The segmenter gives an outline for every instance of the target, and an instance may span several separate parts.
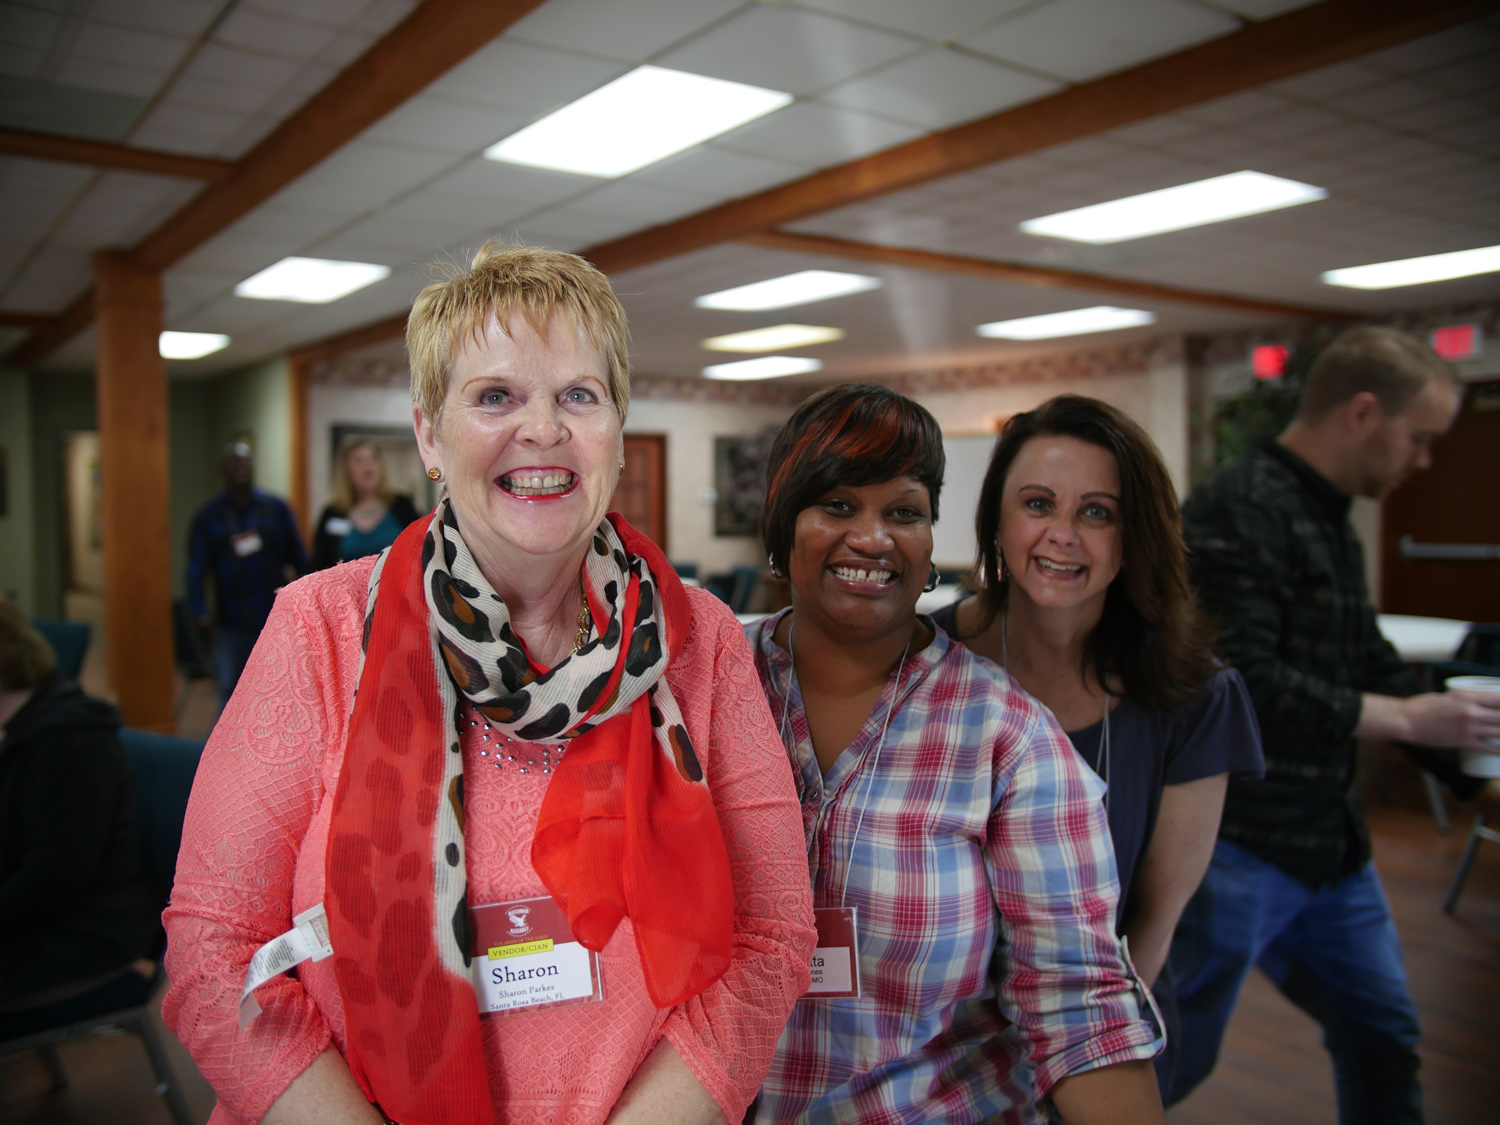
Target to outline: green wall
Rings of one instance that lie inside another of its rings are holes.
[[[16,598],[27,613],[36,613],[36,577],[32,530],[35,522],[33,457],[30,422],[31,410],[29,379],[24,373],[0,369],[0,447],[5,477],[5,512],[0,517],[0,594]]]
[[[0,591],[15,590],[31,613],[60,617],[66,570],[61,472],[65,432],[96,429],[94,380],[91,375],[19,374],[0,372],[0,446],[8,447],[11,479],[10,517],[0,518]],[[246,370],[207,379],[169,381],[170,525],[174,597],[184,594],[186,542],[192,514],[219,489],[218,462],[223,445],[239,434],[252,434],[256,451],[257,486],[285,497],[290,483],[289,385],[286,361],[277,359]]]

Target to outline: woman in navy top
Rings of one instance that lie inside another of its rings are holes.
[[[313,555],[314,568],[321,570],[339,563],[379,553],[394,542],[397,536],[418,514],[410,497],[394,493],[388,481],[380,448],[375,442],[363,441],[346,446],[337,461],[332,499],[319,516],[314,534]]]
[[[1050,708],[1080,754],[1107,783],[1107,811],[1121,885],[1119,931],[1127,938],[1136,969],[1161,1000],[1169,1041],[1164,1065],[1171,1066],[1173,1019],[1170,982],[1161,976],[1179,914],[1203,877],[1212,852],[1230,772],[1259,773],[1263,768],[1258,726],[1241,678],[1212,656],[1209,633],[1189,587],[1176,493],[1151,437],[1125,414],[1097,400],[1064,394],[1009,420],[1000,436],[984,480],[976,518],[979,592],[933,615],[935,622],[974,651],[1001,664],[1026,690]]]

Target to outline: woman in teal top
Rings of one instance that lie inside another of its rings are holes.
[[[322,570],[341,562],[376,554],[392,544],[402,529],[418,517],[411,497],[393,493],[386,475],[381,450],[374,442],[362,441],[346,446],[337,462],[332,499],[319,516],[314,535],[314,567]]]

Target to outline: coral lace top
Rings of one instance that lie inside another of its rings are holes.
[[[361,630],[372,557],[309,576],[283,590],[234,694],[206,747],[189,806],[172,898],[167,911],[169,989],[162,1013],[219,1096],[211,1123],[255,1122],[329,1043],[343,1050],[345,1026],[331,959],[304,965],[256,991],[263,1012],[247,1030],[237,1028],[237,1006],[249,959],[259,946],[290,928],[292,916],[322,901],[330,815],[359,668]],[[603,1002],[485,1016],[480,1022],[497,1123],[597,1123],[605,1120],[634,1071],[664,1035],[734,1123],[758,1090],[786,1016],[807,984],[814,934],[800,813],[790,771],[740,628],[729,609],[706,592],[689,588],[694,629],[666,674],[709,779],[730,859],[736,898],[733,960],[725,976],[693,999],[668,1011],[654,1008],[647,995],[628,918],[602,953]],[[532,836],[549,775],[495,753],[497,735],[464,721],[466,858],[472,904],[546,895],[529,859]]]

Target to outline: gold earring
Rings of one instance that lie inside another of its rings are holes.
[[[435,467],[427,468],[427,476],[434,482],[438,482],[442,480],[442,472],[440,468]]]
[[[625,470],[625,465],[623,461],[618,465],[618,474],[622,476]]]

